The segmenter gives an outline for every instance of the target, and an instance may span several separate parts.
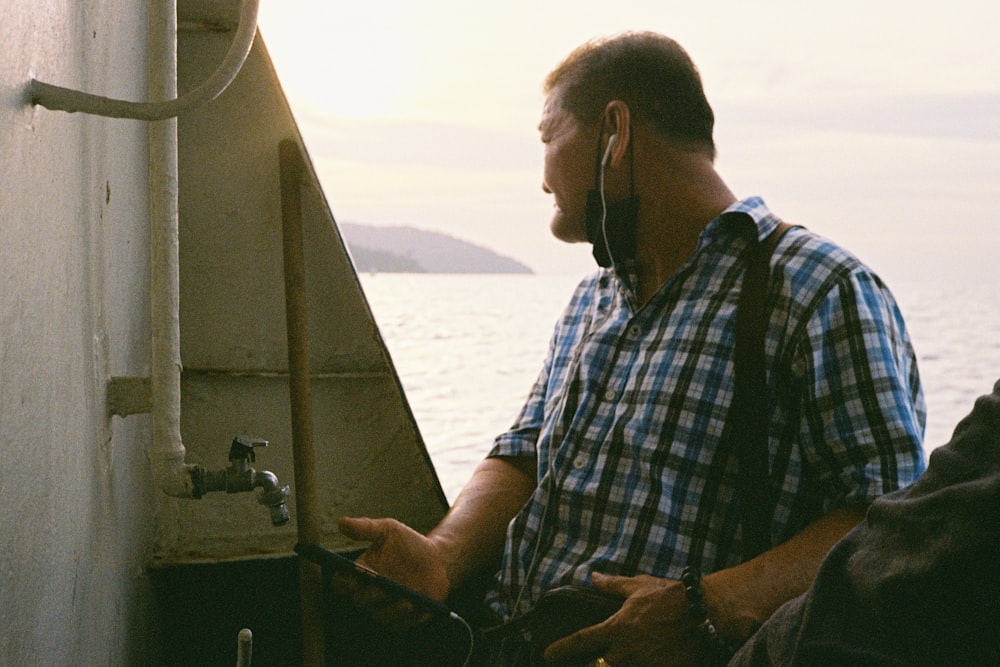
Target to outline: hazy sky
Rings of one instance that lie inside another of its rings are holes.
[[[262,0],[260,26],[336,218],[343,222],[413,226],[445,232],[513,256],[543,273],[584,272],[594,267],[587,246],[559,244],[547,232],[552,200],[540,190],[542,148],[536,130],[542,103],[541,80],[571,49],[591,37],[631,29],[655,29],[679,40],[697,63],[716,116],[717,168],[738,196],[762,195],[775,212],[843,243],[890,280],[935,275],[954,280],[1000,279],[998,203],[1000,176],[1000,1],[980,0],[923,3],[895,0],[810,1],[532,0],[403,0],[342,3],[329,0]]]

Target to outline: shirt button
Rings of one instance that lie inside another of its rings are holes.
[[[558,548],[560,548],[564,546],[566,542],[566,537],[564,533],[560,533],[555,535],[553,539],[553,545]]]
[[[634,340],[638,339],[642,335],[642,329],[638,324],[634,324],[629,327],[627,331],[627,335],[629,339]]]
[[[578,470],[583,469],[586,465],[588,460],[588,456],[583,453],[577,455],[573,462],[573,467]]]
[[[616,400],[617,392],[613,389],[610,388],[605,391],[604,396],[605,400],[610,401]]]

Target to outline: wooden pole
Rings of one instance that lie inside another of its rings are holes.
[[[289,369],[289,378],[294,469],[296,517],[299,543],[319,544],[321,539],[321,514],[319,510],[315,468],[314,438],[310,380],[307,306],[302,221],[301,190],[304,162],[298,143],[292,140],[283,140],[279,146],[284,268]],[[309,667],[320,667],[325,661],[321,567],[305,559],[299,559],[303,642],[303,664]]]

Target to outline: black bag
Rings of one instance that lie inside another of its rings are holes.
[[[523,615],[494,628],[483,631],[483,637],[491,647],[490,667],[534,667],[542,665],[560,667],[581,667],[595,660],[597,655],[556,663],[545,662],[542,656],[546,648],[554,642],[587,627],[601,623],[619,610],[624,602],[624,598],[601,592],[594,588],[580,585],[568,585],[553,589],[544,593],[533,608]]]

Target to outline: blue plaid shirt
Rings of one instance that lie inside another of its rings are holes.
[[[699,560],[706,573],[740,563],[743,554],[735,456],[724,467],[712,465],[732,398],[735,313],[744,273],[748,221],[754,222],[758,239],[767,236],[779,223],[758,197],[739,202],[706,226],[694,255],[643,307],[636,308],[633,273],[602,269],[580,283],[554,332],[546,362],[513,428],[497,438],[490,456],[537,457],[538,487],[509,527],[498,587],[489,601],[501,615],[512,616],[532,606],[541,592],[568,583],[589,583],[591,572],[678,578],[695,544],[704,544]],[[797,227],[786,234],[772,257],[771,311],[765,346],[768,369],[769,469],[777,505],[769,531],[774,544],[782,542],[831,509],[848,504],[865,504],[914,480],[925,468],[921,446],[925,412],[916,362],[899,308],[881,280],[844,249]],[[709,517],[698,517],[704,488],[718,488]]]

